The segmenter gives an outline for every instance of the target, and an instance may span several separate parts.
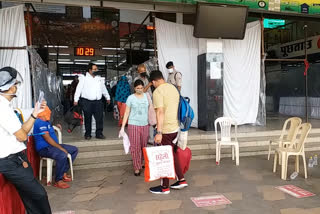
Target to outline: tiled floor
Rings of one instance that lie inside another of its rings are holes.
[[[117,213],[124,214],[175,214],[192,213],[208,214],[206,213],[225,214],[320,214],[320,166],[309,169],[309,178],[305,180],[302,173],[294,181],[284,181],[280,179],[280,172],[272,173],[273,161],[266,161],[266,156],[258,156],[256,157],[244,157],[240,159],[240,166],[237,167],[229,158],[223,158],[220,165],[216,166],[213,160],[196,161],[192,161],[190,168],[185,176],[190,186],[182,190],[171,190],[170,195],[155,195],[148,192],[149,187],[159,184],[159,181],[145,184],[143,176],[135,177],[131,167],[111,169],[97,169],[78,171],[75,172],[75,179],[70,189],[63,190],[52,187],[46,187],[52,208],[56,212],[61,211],[74,210],[78,214],[96,213],[107,214],[113,214]],[[230,200],[233,204],[213,207],[201,208],[197,208],[190,199],[191,197],[208,196],[216,194],[222,194]],[[302,199],[295,198],[276,189],[276,186],[286,185],[287,184],[292,184],[316,194],[316,196]],[[292,173],[294,163],[290,162],[288,170],[288,174]]]

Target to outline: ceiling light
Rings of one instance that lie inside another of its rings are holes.
[[[72,62],[63,62],[59,61],[58,64],[75,64]]]
[[[74,64],[81,65],[88,65],[90,63],[85,63],[77,62]]]
[[[59,53],[58,55],[61,56],[68,56],[71,54],[63,53]],[[58,53],[49,53],[49,55],[53,56],[57,56],[57,54]]]
[[[101,49],[106,50],[124,50],[124,48],[114,48],[104,47]]]
[[[46,45],[43,47],[52,48],[70,48],[67,46],[62,46],[50,45]]]
[[[92,60],[82,59],[74,59],[74,61],[81,62],[90,62]]]

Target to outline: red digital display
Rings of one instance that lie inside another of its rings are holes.
[[[74,55],[77,56],[95,56],[95,49],[90,47],[77,47],[76,46]]]

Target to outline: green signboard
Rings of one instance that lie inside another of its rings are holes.
[[[256,9],[269,10],[281,12],[290,12],[310,14],[316,14],[320,15],[320,0],[154,0],[155,1],[164,1],[169,2],[184,3],[195,4],[199,1],[199,2],[218,3],[232,4],[245,5],[249,7],[251,9]]]
[[[277,19],[265,19],[263,20],[264,22],[264,28],[278,28],[281,26],[284,26],[286,24],[285,20]],[[279,28],[281,29],[284,29],[284,27]]]

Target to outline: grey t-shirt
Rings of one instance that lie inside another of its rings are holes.
[[[182,74],[180,72],[176,71],[175,71],[171,73],[170,73],[168,77],[168,81],[167,82],[176,86],[177,87],[181,87],[182,81]]]

